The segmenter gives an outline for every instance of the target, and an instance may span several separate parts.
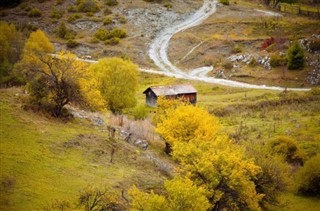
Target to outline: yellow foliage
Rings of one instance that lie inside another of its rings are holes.
[[[151,193],[146,193],[139,190],[134,186],[129,190],[129,194],[132,198],[131,203],[131,210],[138,210],[151,211],[155,210],[164,211],[162,210],[171,211],[181,211],[179,210],[188,211],[203,211],[207,210],[210,206],[209,202],[205,195],[205,190],[201,187],[197,187],[189,178],[183,178],[177,177],[172,180],[165,181],[165,189],[167,192],[166,197],[161,195],[155,194],[152,190]]]
[[[15,62],[14,60],[18,59],[18,55],[14,55],[18,53],[19,53],[22,43],[21,44],[22,37],[20,32],[18,32],[13,24],[8,24],[5,22],[0,21],[0,50],[1,48],[0,55],[0,64],[6,60],[11,62]]]
[[[98,84],[94,76],[94,72],[89,68],[88,64],[78,60],[76,56],[69,52],[60,52],[56,55],[52,55],[53,51],[53,46],[45,35],[40,29],[32,33],[26,43],[23,53],[22,59],[16,67],[19,70],[24,73],[31,88],[30,91],[32,91],[31,95],[35,97],[35,101],[39,103],[45,97],[49,103],[53,103],[55,107],[54,116],[60,116],[63,106],[72,101],[90,107],[91,109],[100,110],[104,108],[104,102],[98,89]],[[34,88],[35,84],[37,87]]]
[[[220,126],[218,119],[201,108],[188,105],[183,105],[173,109],[169,108],[169,112],[165,113],[164,117],[161,122],[157,125],[156,131],[161,134],[165,141],[172,145],[172,157],[180,163],[181,167],[181,172],[191,180],[199,187],[205,189],[206,195],[214,209],[239,210],[244,207],[255,210],[260,210],[259,203],[263,197],[263,194],[257,194],[254,181],[256,177],[261,171],[260,167],[256,166],[253,162],[245,157],[244,149],[240,146],[235,144],[227,137],[218,134]]]
[[[44,55],[49,53],[53,53],[54,49],[53,45],[52,44],[47,37],[43,31],[39,30],[36,31],[31,33],[29,38],[28,39],[25,44],[24,51],[25,56],[27,56],[27,54],[36,54],[37,56]]]
[[[134,211],[138,210],[149,211],[160,211],[167,210],[168,208],[168,204],[166,198],[157,194],[155,194],[152,190],[149,194],[142,191],[141,191],[134,186],[128,191],[128,192],[132,199],[131,202],[131,208],[130,210]]]
[[[202,108],[197,107],[190,105],[182,105],[176,109],[172,111],[172,110],[165,116],[163,121],[157,125],[156,131],[164,138],[164,140],[173,146],[177,142],[188,142],[196,138],[198,138],[209,141],[213,139],[218,131],[220,127],[219,122],[217,118],[207,113],[207,111]]]
[[[93,71],[97,77],[98,83],[99,88],[108,108],[114,113],[121,113],[123,109],[127,108],[134,107],[136,103],[135,95],[138,83],[138,66],[129,61],[124,60],[120,58],[106,58],[99,60],[98,64],[93,64],[91,67],[91,71]]]
[[[259,201],[262,199],[263,195],[256,193],[255,186],[253,181],[258,173],[260,173],[261,169],[245,157],[243,149],[239,146],[232,143],[227,137],[217,136],[214,140],[208,141],[204,141],[201,139],[194,139],[187,143],[183,142],[179,142],[173,146],[173,151],[172,156],[181,163],[182,170],[187,173],[188,177],[194,181],[197,185],[205,188],[208,192],[208,198],[212,199],[211,202],[214,207],[219,202],[221,206],[234,209],[243,206],[248,207],[251,209],[259,209]]]

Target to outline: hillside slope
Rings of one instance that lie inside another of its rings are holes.
[[[66,200],[72,203],[78,200],[79,192],[88,187],[106,187],[110,190],[115,192],[123,204],[127,204],[127,189],[134,184],[144,189],[160,187],[167,174],[163,174],[155,163],[155,159],[164,165],[168,164],[168,160],[151,148],[145,151],[131,145],[120,139],[113,141],[109,138],[105,126],[95,126],[92,122],[85,119],[75,119],[68,123],[28,110],[23,110],[23,102],[24,96],[21,89],[10,89],[0,90],[0,136],[0,150],[1,172],[0,179],[0,210],[42,210],[54,200]],[[113,153],[113,162],[109,161]],[[123,190],[124,197],[120,197]]]

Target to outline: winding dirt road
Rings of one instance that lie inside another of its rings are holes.
[[[229,80],[223,79],[219,79],[212,77],[206,76],[208,72],[213,70],[213,66],[201,67],[187,71],[183,71],[171,63],[168,57],[168,53],[167,53],[170,40],[175,34],[187,29],[195,26],[200,24],[216,11],[217,1],[215,0],[204,0],[203,6],[193,14],[180,23],[177,24],[165,29],[159,33],[157,37],[151,43],[149,51],[149,55],[159,69],[159,70],[148,69],[140,68],[139,71],[154,74],[158,74],[167,76],[185,79],[202,81],[204,82],[221,85],[233,87],[253,89],[277,90],[304,91],[309,91],[309,88],[287,88],[274,86],[258,85],[245,83]],[[278,14],[272,12],[259,10],[259,12],[269,15],[277,16]],[[97,61],[88,59],[79,59],[79,60],[90,63],[97,63]],[[57,56],[56,54],[52,54],[52,56]]]
[[[187,71],[183,71],[171,63],[168,57],[168,48],[170,40],[175,34],[187,29],[195,26],[200,24],[216,11],[217,1],[215,0],[204,0],[203,6],[192,15],[190,16],[182,22],[165,29],[159,33],[157,37],[151,43],[149,52],[149,56],[154,62],[160,71],[144,69],[141,69],[141,71],[155,74],[159,74],[181,78],[193,80],[197,80],[206,82],[216,84],[234,87],[245,88],[257,89],[278,90],[285,90],[285,88],[281,87],[250,84],[223,79],[219,79],[212,77],[206,76],[208,72],[213,70],[213,66],[201,67]],[[287,90],[298,91],[307,91],[311,89],[306,88],[287,88]],[[267,11],[258,10],[263,13],[267,15],[273,15],[277,16],[278,14]]]

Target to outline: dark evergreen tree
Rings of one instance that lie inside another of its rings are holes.
[[[287,66],[289,70],[299,70],[303,69],[305,64],[305,60],[304,51],[300,44],[296,41],[290,46],[289,50],[288,48],[287,57],[288,61]]]

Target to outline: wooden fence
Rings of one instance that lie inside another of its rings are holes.
[[[316,18],[320,18],[320,8],[308,6],[304,6],[296,4],[291,4],[281,3],[279,7],[279,9],[280,11],[289,13],[294,14],[299,14],[309,16]]]

